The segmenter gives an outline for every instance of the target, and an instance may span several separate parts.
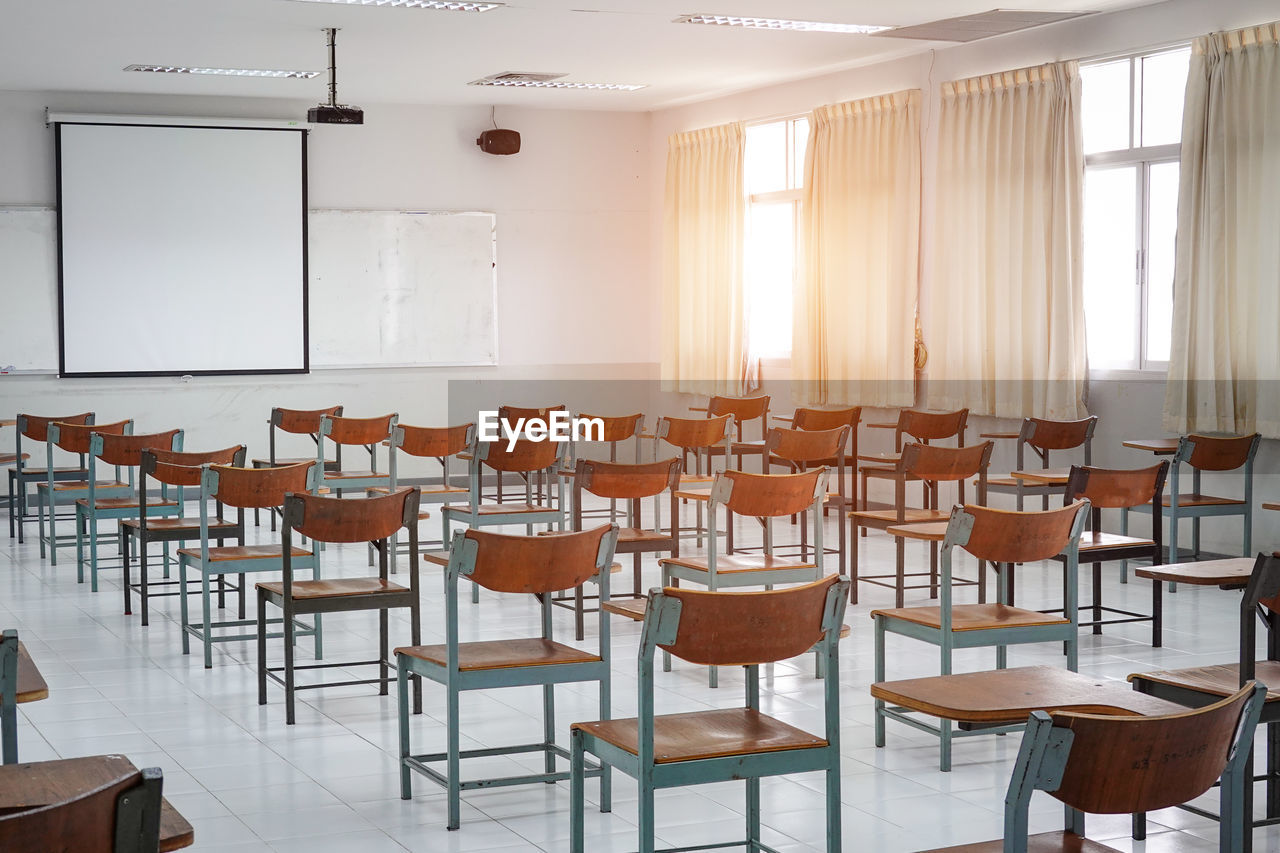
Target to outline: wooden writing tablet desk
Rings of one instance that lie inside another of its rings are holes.
[[[1175,453],[1179,445],[1180,439],[1176,438],[1142,439],[1122,440],[1122,446],[1146,451],[1158,455],[1171,455]]]
[[[1068,481],[1071,468],[1049,468],[1047,469],[1032,469],[1010,472],[1010,478],[1023,481],[1026,485],[1039,486],[1064,486]]]
[[[1256,561],[1253,557],[1244,557],[1160,565],[1135,570],[1135,576],[1153,581],[1153,632],[1156,646],[1161,646],[1163,619],[1162,610],[1163,582],[1173,582],[1199,586],[1216,586],[1223,589],[1242,589],[1247,585]]]
[[[870,690],[872,696],[899,708],[953,721],[969,727],[1006,725],[1024,723],[1033,710],[1068,711],[1112,715],[1151,716],[1185,712],[1185,707],[1139,693],[1118,682],[1092,677],[1051,666],[1034,666],[991,671],[872,683]]]
[[[137,769],[127,757],[120,755],[102,755],[0,767],[0,812],[9,813],[37,808],[66,800],[88,791],[93,790]],[[194,842],[194,831],[191,824],[164,799],[161,813],[159,850],[165,853],[191,846]]]

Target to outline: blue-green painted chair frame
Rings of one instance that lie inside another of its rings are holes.
[[[79,539],[79,526],[75,534],[59,536],[56,530],[57,506],[65,505],[75,506],[76,501],[88,495],[90,483],[78,488],[75,481],[66,482],[65,488],[55,488],[59,481],[54,474],[54,450],[60,447],[62,439],[60,426],[56,423],[49,423],[46,430],[46,479],[37,483],[37,512],[38,518],[40,555],[42,559],[46,557],[46,544],[48,548],[47,554],[51,565],[57,565],[57,550],[60,545],[77,543]],[[124,473],[121,468],[115,467],[115,482],[124,484],[94,489],[104,496],[124,496],[132,493],[134,488],[131,471],[129,481],[125,482],[120,479]],[[124,435],[132,434],[133,422],[129,419],[124,428]],[[77,514],[74,509],[67,517],[76,518]],[[78,581],[83,582],[82,569]],[[46,536],[46,521],[48,525]]]
[[[104,448],[104,438],[95,432],[90,437],[88,460],[88,486],[86,496],[76,501],[76,545],[78,582],[83,583],[85,578],[85,541],[87,532],[91,591],[98,592],[99,556],[98,552],[99,538],[97,522],[103,520],[120,520],[137,517],[144,513],[150,517],[180,516],[183,510],[182,499],[171,500],[168,486],[162,486],[159,504],[140,506],[141,496],[136,486],[140,466],[127,466],[129,489],[123,494],[111,489],[110,498],[124,497],[134,499],[140,504],[116,507],[101,507],[96,503],[99,497],[96,480],[96,469]],[[160,449],[178,451],[183,449],[184,433],[180,428],[174,433],[170,446]],[[117,533],[122,562],[127,552],[126,531],[121,526]],[[114,466],[118,472],[121,466]]]
[[[595,682],[599,685],[599,707],[602,720],[611,716],[610,647],[609,618],[603,606],[597,611],[599,652],[593,660],[470,670],[460,670],[458,597],[459,580],[474,573],[480,544],[463,530],[455,533],[446,578],[444,666],[397,649],[401,798],[412,798],[412,771],[420,772],[447,790],[448,829],[455,830],[460,827],[460,797],[463,790],[569,780],[569,772],[557,771],[556,758],[570,759],[570,752],[555,741],[554,685],[566,683]],[[542,685],[544,740],[538,743],[467,750],[461,749],[460,693],[464,691]],[[447,749],[442,753],[413,755],[410,747],[409,680],[413,675],[445,685],[447,693]],[[460,762],[466,758],[541,752],[545,758],[544,773],[486,779],[462,780]],[[600,539],[594,563],[601,605],[608,602],[610,577],[618,531],[617,524],[609,525]],[[553,640],[551,594],[561,590],[546,590],[539,593],[542,640]],[[609,790],[608,768],[595,767],[585,772],[601,776],[603,789]],[[446,769],[443,774],[429,765],[445,761]],[[563,534],[576,537],[589,536],[593,531]],[[551,537],[534,537],[547,542]]]
[[[17,708],[18,632],[13,629],[4,629],[0,644],[0,764],[16,764],[18,760],[17,741]]]
[[[1049,447],[1043,447],[1035,441],[1038,424],[1047,423],[1041,418],[1024,418],[1016,442],[1014,471],[1026,470],[1028,447],[1040,461],[1042,470],[1050,468],[1050,452],[1081,449],[1083,457],[1082,465],[1089,467],[1092,463],[1091,445],[1098,419],[1095,414],[1079,421],[1063,423],[1064,427],[1082,425],[1082,441],[1072,447],[1064,447],[1059,444]],[[1026,497],[1042,497],[1042,509],[1049,509],[1051,496],[1062,494],[1063,486],[1033,485],[1016,478],[988,478],[986,487],[989,494],[1011,494],[1015,496],[1015,508],[1023,511]]]
[[[209,504],[213,501],[236,507],[219,494],[219,472],[216,466],[204,465],[202,469],[200,492],[200,549],[180,549],[178,566],[181,634],[183,655],[190,654],[190,638],[194,637],[203,644],[204,668],[212,668],[212,647],[214,642],[231,642],[259,639],[257,619],[247,617],[242,609],[236,619],[216,620],[212,618],[212,579],[225,574],[241,574],[239,585],[245,584],[248,574],[283,571],[283,556],[279,551],[268,556],[229,560],[212,560],[210,541],[217,538],[217,531],[211,534]],[[312,636],[315,659],[321,659],[323,650],[321,617],[317,615],[311,625],[297,623],[294,632],[295,637]],[[189,593],[189,571],[199,572],[202,620],[198,624],[190,621]],[[311,568],[315,579],[321,578],[321,568],[317,550],[314,546],[309,556],[293,556],[293,570]],[[320,465],[312,464],[308,470],[306,487],[313,495],[319,489]],[[215,631],[235,628],[252,628],[247,632],[215,635]],[[239,526],[243,529],[245,522],[245,507],[237,506]],[[267,620],[268,624],[282,624],[283,618]],[[284,637],[282,632],[267,634],[267,638]],[[269,471],[274,469],[251,469],[257,471]]]
[[[953,556],[956,548],[964,548],[969,543],[975,520],[964,505],[953,506],[942,545],[939,599],[940,628],[888,616],[885,611],[873,611],[875,639],[874,683],[886,681],[886,642],[888,634],[896,634],[939,646],[941,675],[952,675],[952,653],[958,649],[992,647],[996,648],[996,669],[1007,668],[1007,645],[1060,641],[1064,644],[1068,670],[1077,671],[1079,638],[1078,577],[1079,541],[1089,512],[1090,502],[1083,500],[1073,504],[1075,513],[1067,543],[1043,558],[1047,560],[1060,553],[1063,569],[1064,621],[1050,624],[990,628],[960,631],[953,630]],[[952,720],[942,719],[935,726],[911,716],[908,709],[889,706],[879,697],[875,701],[874,737],[877,748],[885,746],[885,720],[892,719],[940,738],[939,770],[951,771],[952,738],[1016,731],[1019,727],[988,727],[954,730]],[[997,574],[997,604],[1008,605],[1008,586],[1015,565],[983,556],[994,563]]]
[[[637,658],[638,686],[635,753],[593,734],[588,724],[578,723],[571,728],[571,852],[585,853],[585,801],[586,755],[597,757],[604,768],[613,768],[635,779],[639,786],[639,853],[655,853],[655,792],[659,789],[738,780],[746,781],[746,839],[666,850],[662,853],[735,847],[777,853],[760,840],[761,804],[760,781],[761,777],[820,771],[825,774],[827,851],[836,853],[842,849],[841,782],[838,643],[848,597],[849,579],[831,576],[825,596],[820,621],[822,635],[817,644],[827,676],[824,681],[825,746],[727,755],[659,763],[655,758],[655,727],[662,725],[662,716],[655,716],[654,659],[659,647],[669,647],[678,641],[684,605],[681,600],[657,588],[650,592]],[[745,665],[745,708],[760,711],[759,666],[767,661]],[[600,812],[610,812],[612,805],[606,775],[601,777]],[[797,586],[774,592],[756,593],[696,593],[705,596],[736,595],[764,595],[785,596],[798,591]],[[779,661],[812,648],[807,637],[803,649],[795,647]]]
[[[396,485],[396,450],[398,414],[392,413],[390,417],[387,435],[370,444],[360,444],[369,454],[371,476],[361,477],[341,477],[342,471],[326,467],[325,450],[326,439],[334,444],[340,460],[342,447],[348,445],[333,438],[334,415],[322,415],[320,419],[316,459],[323,472],[321,486],[332,490],[340,497],[344,491],[362,491],[369,488],[385,488],[394,492]],[[384,442],[388,444],[388,471],[384,473],[377,472],[377,446]],[[346,416],[337,416],[342,420]]]
[[[31,508],[29,484],[47,482],[48,470],[41,468],[28,469],[21,441],[30,428],[29,418],[36,416],[18,413],[15,424],[15,465],[8,470],[8,488],[9,534],[12,539],[16,534],[20,545],[25,541],[23,524],[35,520],[29,513]],[[63,467],[52,470],[54,481],[74,481],[83,479],[88,475],[84,455],[79,453],[76,467]],[[83,418],[86,424],[92,424],[96,415],[93,411],[70,416],[41,418],[46,424],[69,418]]]

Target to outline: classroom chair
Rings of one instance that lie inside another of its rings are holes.
[[[369,418],[355,418],[324,414],[320,418],[316,463],[322,470],[322,486],[332,491],[340,498],[345,490],[363,490],[379,487],[395,490],[396,484],[396,442],[399,436],[395,430],[399,416],[393,413]],[[369,468],[357,470],[325,468],[325,442],[327,438],[340,454],[342,447],[359,446],[369,453]],[[389,470],[384,474],[377,470],[377,448],[383,444],[389,444]]]
[[[705,585],[712,591],[725,588],[811,582],[823,577],[823,529],[821,509],[826,498],[827,471],[825,467],[792,474],[754,474],[732,470],[717,475],[711,488],[708,510],[708,547],[705,555],[681,555],[660,559],[663,587],[677,585],[683,581]],[[726,526],[732,524],[734,514],[753,518],[761,525],[764,545],[761,554],[720,554],[718,546],[718,509],[725,509]],[[812,528],[812,548],[792,557],[774,556],[772,525],[774,519],[801,514],[807,510]],[[717,671],[713,666],[709,672],[709,686],[716,687],[718,683]],[[670,669],[670,656],[664,653],[664,670]]]
[[[150,499],[148,484],[152,478],[159,484],[161,498],[166,499],[173,493],[179,510],[177,517],[158,517],[142,512],[135,518],[123,518],[123,574],[124,614],[132,615],[132,596],[137,593],[140,603],[140,624],[149,626],[149,599],[177,595],[172,591],[156,591],[179,585],[177,580],[169,580],[171,559],[167,545],[199,539],[202,534],[199,519],[185,517],[186,488],[199,491],[203,464],[244,467],[246,451],[244,444],[222,450],[207,452],[184,452],[150,448],[142,450],[139,467],[139,503],[145,507]],[[229,537],[244,545],[244,527],[240,520],[224,519],[222,503],[216,503],[213,516],[208,522],[209,533],[221,547]],[[161,544],[164,581],[151,581],[149,570],[150,543]],[[225,575],[218,575],[219,608],[225,606]],[[134,554],[138,556],[139,580],[135,584],[131,577],[131,558]],[[243,584],[235,588],[243,600]]]
[[[730,445],[732,430],[732,416],[726,415],[695,419],[661,417],[655,426],[653,458],[658,459],[658,443],[667,443],[682,459],[682,471],[678,496],[682,501],[694,503],[696,515],[694,529],[684,534],[685,538],[695,538],[697,547],[702,547],[705,530],[702,508],[709,498],[708,491],[714,478],[714,459],[718,454],[726,464],[728,455],[725,451]],[[693,460],[693,468],[688,464],[691,455]]]
[[[1152,623],[1152,646],[1160,645],[1153,614],[1145,614],[1104,605],[1102,595],[1102,562],[1135,559],[1150,560],[1152,565],[1161,564],[1163,555],[1161,499],[1169,463],[1163,460],[1159,465],[1144,469],[1124,470],[1072,466],[1063,500],[1068,504],[1080,499],[1088,500],[1091,506],[1088,525],[1079,542],[1079,559],[1092,566],[1092,598],[1090,604],[1081,605],[1081,610],[1089,612],[1091,619],[1080,622],[1081,627],[1090,627],[1093,634],[1101,634],[1103,625],[1148,621]],[[1115,509],[1125,513],[1138,506],[1148,506],[1153,514],[1152,537],[1146,538],[1105,532],[1102,528],[1102,509]],[[1115,618],[1104,618],[1103,613],[1115,614]]]
[[[839,408],[825,408],[797,407],[790,417],[774,416],[775,420],[788,424],[794,429],[803,430],[822,431],[836,429],[846,425],[850,427],[849,441],[844,448],[845,461],[853,466],[850,469],[850,487],[848,498],[850,508],[859,507],[858,479],[855,475],[857,466],[859,441],[858,432],[862,416],[862,406]],[[835,459],[820,462],[830,467],[835,467]],[[783,464],[781,460],[770,460],[770,464]],[[838,490],[844,493],[844,487],[841,483]]]
[[[479,441],[478,434],[473,434],[469,452],[468,492],[466,504],[446,504],[441,507],[442,539],[447,548],[451,542],[451,525],[455,522],[471,527],[523,524],[531,536],[533,524],[549,524],[563,530],[564,520],[561,479],[556,477],[560,499],[555,502],[534,502],[532,475],[538,472],[550,472],[562,467],[567,443],[544,441],[537,442],[525,437],[518,437],[511,443],[505,438],[493,441]],[[502,495],[501,483],[505,474],[515,474],[523,477],[525,485],[524,501],[501,501],[484,504],[481,493],[485,468],[494,472],[498,480],[498,494]]]
[[[576,439],[570,442],[565,468],[561,469],[561,475],[570,479],[575,475],[576,463],[588,446],[595,447],[602,444],[607,448],[607,462],[619,463],[619,449],[624,442],[634,439],[634,463],[640,463],[642,454],[641,446],[644,433],[644,418],[642,414],[607,416],[582,413],[576,418],[597,420],[601,423],[600,438],[596,440],[594,431],[589,434],[592,440]],[[618,522],[618,499],[610,499],[607,507],[584,510],[584,518],[608,518],[611,524]],[[595,453],[588,458],[599,458]]]
[[[1082,500],[1058,509],[1035,512],[1006,511],[973,505],[956,505],[951,512],[942,546],[939,605],[872,610],[875,635],[874,683],[886,681],[887,634],[893,634],[934,644],[940,649],[940,675],[951,675],[954,649],[996,647],[996,669],[1006,669],[1008,645],[1058,641],[1064,643],[1069,671],[1077,671],[1078,647],[1077,569],[1078,545],[1090,504]],[[1065,553],[1063,573],[1064,612],[1058,616],[1008,605],[1006,579],[1023,564],[1050,559]],[[956,553],[961,549],[977,560],[995,564],[997,572],[997,604],[954,604],[952,581]],[[934,727],[911,717],[902,709],[888,707],[883,699],[875,698],[875,745],[882,748],[885,743],[885,720],[892,719],[937,735],[940,741],[940,771],[951,770],[952,721],[943,718]],[[957,736],[976,732],[960,731]]]
[[[674,557],[679,553],[680,526],[676,494],[681,468],[680,459],[674,458],[653,462],[632,464],[579,459],[574,469],[571,517],[571,528],[576,531],[582,531],[588,514],[585,508],[587,494],[613,501],[625,501],[625,527],[619,528],[615,554],[632,554],[633,587],[631,592],[611,592],[611,598],[641,601],[646,597],[642,582],[641,561],[643,553],[666,553]],[[552,597],[554,605],[573,607],[575,619],[575,636],[578,641],[584,640],[586,611],[584,589],[580,586],[573,591],[572,599]],[[653,499],[653,519],[651,524],[644,523],[643,502],[647,497]],[[660,494],[668,495],[668,526],[663,528]]]
[[[214,642],[230,642],[257,639],[260,632],[215,635],[215,631],[260,626],[257,620],[246,618],[243,595],[236,619],[214,620],[210,584],[224,574],[241,575],[237,580],[242,587],[249,573],[280,572],[285,568],[279,544],[216,546],[209,544],[218,537],[217,518],[210,518],[210,503],[236,508],[238,523],[243,526],[246,509],[282,509],[286,495],[317,491],[321,469],[315,461],[273,468],[240,468],[228,466],[202,466],[199,502],[200,546],[178,549],[180,617],[183,655],[190,654],[190,641],[193,636],[203,644],[204,668],[212,668],[212,647]],[[320,566],[314,551],[292,546],[289,557],[292,570],[311,567],[314,580],[320,578]],[[188,603],[190,572],[198,572],[201,600],[201,622],[191,622]],[[313,636],[316,659],[322,658],[321,619],[317,616],[312,625],[289,626],[294,636]],[[273,639],[284,634],[267,635]]]
[[[1091,465],[1091,445],[1098,418],[1091,416],[1083,419],[1064,421],[1029,417],[1024,419],[1017,437],[1015,471],[1027,470],[1027,448],[1040,460],[1040,469],[1045,472],[1052,471],[1050,457],[1052,452],[1083,448],[1083,466]],[[1062,493],[1063,486],[1031,484],[1012,477],[989,477],[987,483],[988,493],[1015,494],[1016,509],[1023,510],[1026,497],[1041,496],[1043,509],[1048,509],[1050,496]]]
[[[939,485],[948,481],[956,484],[959,503],[964,504],[966,482],[976,477],[976,505],[986,505],[986,475],[993,448],[991,440],[978,445],[951,447],[912,443],[904,448],[894,464],[894,504],[892,509],[876,509],[849,513],[854,533],[850,557],[853,604],[858,602],[858,586],[860,582],[893,589],[895,593],[895,607],[904,607],[906,590],[928,589],[931,599],[937,597],[939,584],[938,565],[938,544],[941,540],[941,532],[952,512],[939,509]],[[891,574],[861,575],[857,531],[884,530],[895,536],[895,573]],[[937,528],[935,536],[930,536],[930,569],[926,572],[907,572],[905,566],[905,536],[898,534],[908,529],[922,529],[926,527]],[[924,508],[907,508],[906,503],[906,483],[922,482],[926,499]],[[983,566],[979,565],[976,579],[952,577],[952,584],[959,586],[977,585],[980,604],[986,601],[985,576]],[[908,578],[928,576],[928,583],[908,584]]]
[[[904,438],[909,438],[915,443],[928,445],[932,442],[954,439],[958,448],[965,445],[964,437],[969,413],[968,408],[949,412],[931,412],[906,408],[899,412],[894,430],[894,450],[892,454],[864,455],[856,457],[863,463],[859,468],[861,508],[865,512],[869,510],[868,483],[870,479],[882,479],[895,481],[903,475],[896,464],[903,450]]]
[[[416,646],[421,642],[419,571],[417,528],[420,496],[416,487],[398,489],[386,495],[346,501],[335,498],[304,494],[286,494],[284,504],[281,551],[283,566],[282,581],[258,582],[258,705],[266,705],[268,677],[285,688],[287,725],[294,725],[296,690],[377,683],[380,695],[386,695],[392,679],[389,640],[389,616],[392,609],[409,609],[411,643]],[[379,611],[379,657],[375,660],[297,665],[294,653],[294,628],[299,617],[310,616],[317,620],[325,613],[361,611]],[[300,567],[312,570],[314,577],[310,581],[293,578],[294,560],[293,535],[295,531],[315,543],[371,543],[379,555],[378,576],[322,580],[310,554]],[[297,685],[296,671],[350,667],[379,666],[378,677]],[[285,659],[282,667],[267,666],[267,604],[281,608]],[[393,535],[406,528],[410,554],[408,587],[391,581],[389,574]],[[415,678],[414,691],[415,713],[421,713],[421,683]]]
[[[78,759],[39,762],[25,766],[27,774],[41,789],[73,788],[78,792],[65,799],[0,814],[0,849],[8,853],[50,853],[54,851],[74,851],[78,853],[156,853],[161,845],[163,772],[157,767],[122,772],[104,783],[91,784],[75,777]],[[120,759],[116,756],[100,756],[102,760]]]
[[[51,565],[57,565],[57,550],[61,545],[79,543],[80,535],[78,521],[75,534],[61,536],[56,532],[57,505],[72,505],[73,511],[72,518],[76,518],[75,502],[89,494],[90,485],[87,480],[58,480],[54,475],[54,463],[55,449],[85,457],[89,456],[91,435],[96,434],[128,435],[133,431],[133,420],[126,420],[108,424],[75,424],[55,422],[46,425],[46,480],[36,484],[40,556],[44,559],[47,545]],[[123,470],[116,469],[114,479],[94,483],[94,492],[104,497],[126,496],[132,492],[132,481],[122,481]]]
[[[98,592],[99,544],[98,521],[114,519],[118,522],[141,515],[162,517],[178,515],[181,511],[180,503],[163,494],[143,500],[134,487],[143,449],[154,447],[164,450],[181,451],[184,434],[180,428],[163,432],[141,435],[121,435],[94,432],[89,437],[87,496],[76,500],[76,546],[78,582],[84,583],[85,549],[86,534],[88,541],[88,562],[90,567],[91,591]],[[96,484],[98,464],[113,466],[117,473],[122,469],[128,471],[129,490],[122,494],[113,488],[107,496],[98,496]],[[126,530],[121,523],[118,527],[119,550],[123,561],[126,554]]]
[[[26,465],[29,454],[23,450],[22,443],[24,438],[41,445],[45,443],[48,424],[56,422],[84,425],[93,424],[95,415],[92,411],[79,414],[64,416],[39,416],[27,414],[17,414],[15,426],[15,451],[12,468],[8,470],[9,535],[12,539],[16,534],[21,545],[24,541],[24,524],[34,520],[29,511],[30,486],[49,480],[49,472],[44,468]],[[53,470],[54,481],[71,481],[84,480],[88,475],[84,455],[80,454],[76,465],[59,467]]]
[[[559,404],[537,407],[526,407],[504,404],[499,406],[498,416],[501,421],[515,428],[519,421],[533,418],[548,422],[553,412],[566,412],[568,407],[564,404]],[[519,479],[525,480],[527,484],[532,484],[536,501],[541,503],[544,499],[553,504],[557,497],[549,494],[549,480],[557,472],[549,471],[516,472]],[[505,480],[500,476],[497,483],[496,500],[501,503],[504,499],[503,486]],[[505,433],[500,426],[499,432],[500,440],[504,440]],[[566,453],[566,457],[572,450],[572,445]]]
[[[1259,554],[1240,603],[1238,636],[1239,650],[1236,660],[1228,663],[1130,674],[1128,679],[1138,691],[1186,706],[1198,708],[1218,702],[1256,679],[1269,688],[1254,724],[1266,726],[1266,770],[1261,776],[1254,777],[1251,753],[1245,766],[1241,814],[1253,816],[1253,782],[1265,780],[1265,818],[1254,818],[1249,826],[1256,827],[1280,824],[1280,556]],[[1265,658],[1257,658],[1257,621],[1265,626]],[[1214,820],[1220,816],[1188,805],[1185,810]],[[1135,838],[1143,834],[1145,817],[1135,816]]]
[[[1124,815],[1172,807],[1200,797],[1220,779],[1222,808],[1231,818],[1220,822],[1218,848],[1221,853],[1242,853],[1247,847],[1242,795],[1247,758],[1252,748],[1253,732],[1267,688],[1251,681],[1232,695],[1197,711],[1154,717],[1133,717],[1064,712],[1033,711],[1025,728],[1005,801],[1004,840],[932,850],[927,853],[1120,853],[1114,848],[1085,838],[1086,813]],[[1029,816],[1032,793],[1039,790],[1050,794],[1065,805],[1065,830],[1029,835]]]
[[[617,526],[606,524],[595,529],[539,536],[512,536],[471,529],[456,533],[446,570],[445,643],[395,649],[398,665],[401,797],[412,798],[412,771],[421,773],[447,790],[447,828],[459,829],[461,790],[566,780],[571,774],[557,769],[557,758],[569,759],[569,752],[555,741],[554,685],[569,683],[595,683],[599,691],[599,714],[606,720],[610,715],[609,625],[603,608],[598,614],[598,646],[593,652],[570,647],[554,640],[550,595],[591,581],[597,584],[601,603],[607,603]],[[523,686],[542,686],[543,739],[539,743],[461,750],[460,695],[462,691]],[[539,637],[460,642],[458,582],[463,578],[494,592],[531,595],[538,598],[541,628]],[[412,754],[407,679],[415,675],[444,685],[446,693],[446,750],[440,754]],[[504,778],[462,780],[461,759],[531,753],[544,756],[543,772]],[[605,790],[609,788],[608,771],[595,766],[588,774],[601,776]],[[430,765],[445,762],[443,774]]]
[[[837,554],[839,575],[846,575],[847,538],[843,518],[849,507],[854,505],[845,494],[846,450],[852,430],[848,423],[831,429],[788,429],[774,426],[767,435],[765,449],[768,467],[781,465],[796,473],[819,467],[827,468],[828,475],[828,488],[823,505],[822,515],[833,508],[841,520],[837,525],[838,538],[837,547],[825,552]],[[800,541],[796,546],[782,546],[782,552],[775,546],[774,553],[781,556],[794,549],[805,555],[809,548],[805,516],[802,512],[799,517]],[[727,550],[733,551],[733,524],[727,526]],[[833,479],[835,488],[830,488]]]
[[[742,469],[744,455],[760,455],[764,453],[765,435],[769,428],[769,414],[770,396],[764,395],[745,397],[715,395],[710,398],[706,407],[689,407],[692,412],[705,412],[706,418],[715,418],[727,415],[733,420],[733,437],[725,448],[718,445],[708,448],[711,456],[734,454],[736,461],[736,468]],[[744,426],[755,421],[759,421],[758,432],[761,438],[748,440],[744,437]]]
[[[850,582],[833,575],[801,586],[765,592],[712,592],[669,588],[652,591],[637,655],[638,689],[636,718],[574,723],[571,729],[571,852],[585,853],[585,778],[589,774],[586,755],[595,757],[605,769],[601,778],[600,811],[612,810],[608,768],[614,768],[635,779],[639,787],[639,848],[642,853],[655,853],[655,791],[672,787],[746,780],[745,839],[705,847],[743,846],[750,850],[770,850],[761,842],[761,777],[820,771],[826,779],[826,850],[832,853],[842,850],[840,783],[840,699],[838,644]],[[698,665],[745,667],[745,706],[671,714],[655,714],[654,659],[659,649]],[[760,666],[796,657],[817,645],[827,674],[823,689],[825,729],[820,736],[802,730],[761,712]],[[743,626],[768,626],[768,630],[743,630]]]
[[[251,466],[257,468],[277,467],[313,461],[315,454],[299,457],[283,457],[277,453],[277,432],[288,435],[308,435],[319,450],[320,444],[320,420],[323,415],[342,416],[344,409],[342,404],[314,410],[297,410],[279,407],[272,407],[269,423],[269,453],[267,458],[256,458],[251,461]],[[340,444],[333,460],[326,459],[323,463],[326,470],[340,470],[342,465]],[[270,515],[271,531],[275,531],[275,512]],[[255,527],[259,524],[259,511],[255,509],[254,513]]]

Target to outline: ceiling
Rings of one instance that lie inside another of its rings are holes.
[[[1107,11],[1141,5],[1153,0],[805,0],[516,0],[486,14],[269,0],[0,0],[0,89],[279,97],[324,100],[325,75],[309,80],[211,77],[122,72],[131,63],[325,71],[324,27],[338,26],[339,101],[346,103],[513,104],[581,109],[649,110],[927,50],[939,43],[843,34],[765,31],[671,23],[680,14],[705,13],[901,26],[998,8]],[[475,78],[506,71],[565,72],[568,80],[648,84],[636,92],[500,89],[465,85]]]

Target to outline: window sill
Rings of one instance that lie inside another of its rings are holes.
[[[1088,378],[1092,381],[1132,381],[1161,382],[1166,380],[1168,372],[1166,368],[1133,369],[1129,368],[1091,368],[1088,372]]]

